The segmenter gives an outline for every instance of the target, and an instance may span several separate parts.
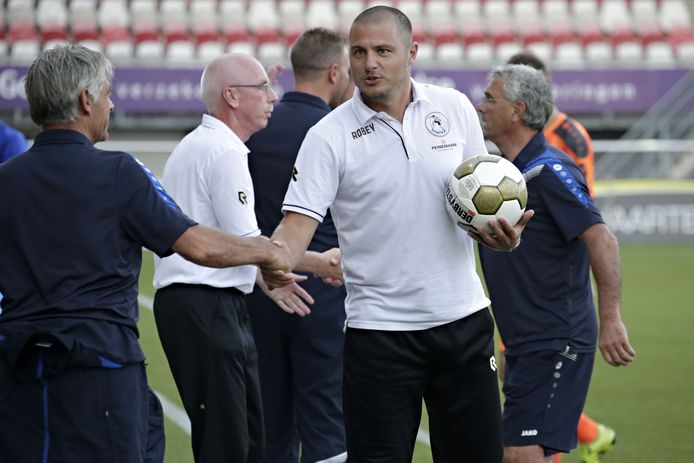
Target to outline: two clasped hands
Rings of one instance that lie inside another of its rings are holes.
[[[303,317],[311,313],[309,305],[314,304],[314,298],[298,284],[308,279],[306,275],[297,274],[292,272],[292,256],[286,244],[280,241],[270,241],[264,237],[257,237],[271,242],[270,257],[265,264],[259,265],[260,272],[256,281],[265,294],[273,300],[283,311]],[[332,286],[338,287],[344,284],[341,262],[341,254],[339,248],[333,248],[321,253],[306,251],[311,254],[310,265],[305,268],[317,278],[321,278],[323,282]]]

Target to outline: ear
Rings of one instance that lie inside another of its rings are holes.
[[[513,107],[512,120],[515,121],[521,121],[523,118],[527,108],[525,103],[521,101],[517,101],[519,102],[514,102]]]
[[[409,47],[408,52],[408,64],[411,65],[413,64],[416,58],[418,51],[418,44],[417,42],[413,42],[411,46]]]
[[[333,84],[337,82],[338,78],[339,68],[337,64],[331,64],[329,68],[328,69],[328,79],[331,84]]]
[[[85,89],[78,95],[78,103],[81,110],[87,115],[92,115],[92,99],[87,89]]]
[[[222,92],[222,96],[225,101],[231,108],[236,109],[240,104],[238,91],[235,88],[225,87]]]

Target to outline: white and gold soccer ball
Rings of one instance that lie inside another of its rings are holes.
[[[463,229],[477,231],[483,229],[489,220],[496,220],[502,217],[506,219],[510,224],[515,225],[523,214],[527,203],[527,187],[522,173],[509,161],[501,156],[491,155],[479,155],[468,159],[458,166],[451,177],[446,189],[446,207],[449,214],[455,223]]]

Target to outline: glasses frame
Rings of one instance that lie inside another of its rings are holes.
[[[504,97],[496,98],[492,97],[489,95],[485,93],[482,98],[482,101],[486,103],[487,104],[491,104],[496,103],[500,101],[507,101],[512,103],[516,103],[515,102]]]
[[[254,88],[258,89],[263,90],[267,93],[273,88],[273,83],[269,81],[261,84],[243,84],[231,85],[227,85],[227,87],[232,88]]]

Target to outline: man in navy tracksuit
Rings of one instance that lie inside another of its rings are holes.
[[[513,253],[502,253],[480,246],[480,256],[499,332],[506,346],[505,354],[507,369],[504,379],[504,461],[523,463],[539,463],[558,452],[567,452],[576,446],[576,428],[586,397],[591,376],[598,329],[590,280],[591,269],[597,285],[600,318],[599,346],[605,360],[613,366],[628,365],[636,355],[628,340],[627,332],[620,315],[620,271],[618,245],[589,196],[584,176],[576,164],[565,154],[547,144],[542,130],[553,108],[551,84],[540,71],[524,65],[507,65],[493,70],[483,99],[478,108],[482,118],[484,135],[498,146],[503,155],[524,173],[528,189],[528,208],[536,212],[525,229],[520,246]]]
[[[239,238],[197,225],[182,213],[151,173],[129,153],[98,150],[93,143],[107,139],[110,114],[114,107],[110,97],[113,67],[103,54],[73,44],[42,51],[27,72],[26,89],[32,119],[42,128],[30,150],[0,165],[0,246],[0,290],[4,295],[0,320],[0,461],[4,463],[48,462],[154,463],[163,461],[163,419],[160,406],[147,385],[143,354],[138,341],[138,280],[143,245],[162,257],[176,252],[200,264],[223,266],[258,264],[281,270],[289,267],[284,252],[264,237]]]
[[[266,435],[265,463],[297,463],[300,443],[303,462],[328,461],[338,463],[346,460],[342,406],[342,363],[345,290],[324,284],[320,279],[311,276],[302,285],[316,300],[311,314],[304,318],[283,312],[257,287],[247,299],[258,353]],[[351,96],[353,90],[345,41],[339,34],[320,28],[305,31],[292,47],[291,58],[295,81],[295,91],[286,93],[276,106],[267,127],[252,136],[247,144],[250,150],[249,167],[253,180],[256,203],[255,209],[257,220],[263,234],[271,234],[282,218],[281,208],[288,185],[292,178],[295,159],[306,132],[335,107]],[[339,246],[333,220],[328,216],[318,229],[309,247],[313,251],[322,252]]]

